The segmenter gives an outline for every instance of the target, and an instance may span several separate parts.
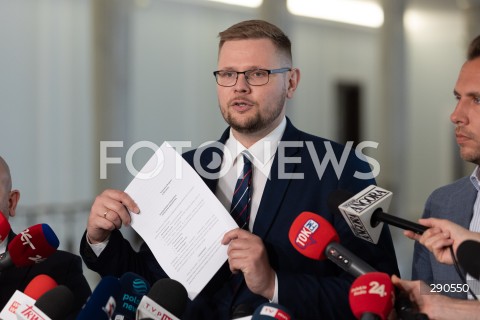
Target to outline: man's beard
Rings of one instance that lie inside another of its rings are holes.
[[[285,103],[286,98],[286,94],[282,94],[279,98],[273,105],[278,106],[267,113],[262,115],[260,112],[256,112],[255,114],[247,119],[241,119],[244,121],[237,121],[233,116],[229,111],[224,117],[226,122],[236,131],[240,133],[247,134],[258,132],[266,128],[272,124],[279,117],[283,111],[283,107]]]
[[[470,162],[477,165],[480,165],[480,150],[472,152],[465,151],[465,152],[462,151],[462,147],[460,147],[460,154],[461,158],[465,161]]]
[[[460,157],[465,161],[473,163],[477,165],[480,165],[480,148],[475,148],[471,150],[470,151],[468,147],[463,147],[459,145],[460,150]],[[477,139],[476,139],[474,134],[469,130],[457,125],[454,131],[458,134],[464,135],[473,141],[477,142]]]

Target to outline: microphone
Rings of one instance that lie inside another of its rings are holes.
[[[472,240],[464,240],[458,247],[456,253],[458,262],[463,269],[475,279],[480,280],[480,262],[477,255],[480,254],[480,242]]]
[[[3,309],[0,314],[0,319],[7,320],[17,320],[16,312],[21,306],[26,304],[33,305],[35,301],[48,291],[56,287],[57,285],[56,281],[47,275],[41,274],[33,278],[25,288],[24,292],[17,290],[15,292],[7,303]]]
[[[26,229],[12,239],[12,241],[8,244],[7,251],[0,255],[0,271],[4,270],[13,266],[18,267],[23,267],[42,262],[56,251],[59,245],[59,240],[48,224],[37,224]]]
[[[74,303],[74,295],[67,286],[61,285],[48,291],[39,298],[34,304],[28,303],[23,304],[16,312],[17,318],[20,320],[36,320],[40,319],[49,320],[64,320],[70,312],[72,304]]]
[[[0,243],[1,243],[6,239],[7,239],[11,229],[11,227],[8,220],[6,218],[0,210]]]
[[[251,320],[267,320],[271,319],[288,320],[292,319],[290,311],[286,308],[278,304],[272,303],[265,303],[256,308],[256,309],[252,316]]]
[[[394,287],[388,274],[380,272],[371,272],[357,278],[352,284],[349,293],[349,301],[351,309],[356,318],[356,319],[367,320],[386,320],[393,306],[394,294]]]
[[[371,266],[338,243],[339,237],[332,225],[322,217],[316,214],[309,212],[302,212],[295,220],[289,230],[289,239],[294,248],[306,257],[316,260],[323,260],[327,258],[347,272],[356,277],[367,273],[376,271]]]
[[[250,318],[254,311],[253,307],[247,304],[240,304],[236,306],[235,306],[232,313],[232,320],[235,319],[239,319],[250,316]]]
[[[54,320],[62,320],[67,318],[71,311],[75,300],[74,294],[72,292],[66,285],[60,285],[48,291],[44,294],[35,302],[34,307],[44,313],[49,319]]]
[[[347,272],[356,278],[362,275],[373,272],[377,272],[375,269],[349,251],[338,243],[339,239],[338,235],[332,225],[322,217],[310,212],[302,212],[294,221],[289,231],[289,238],[294,248],[305,256],[315,260],[322,260],[326,257]],[[411,306],[411,301],[404,301],[406,305],[400,305],[395,302],[395,309],[403,315],[403,320],[412,319],[422,319],[423,314],[412,314],[412,307],[406,308],[406,306]],[[416,318],[407,318],[411,315]]]
[[[120,280],[121,289],[116,296],[117,305],[115,311],[113,315],[113,319],[118,320],[131,320],[135,319],[135,314],[142,297],[147,294],[150,289],[150,285],[144,278],[137,274],[132,272],[127,272],[120,277],[119,282]]]
[[[100,319],[110,320],[112,317],[116,307],[116,302],[115,297],[121,289],[120,280],[112,276],[104,276],[100,281],[83,307],[80,311],[77,317],[77,320],[102,320]]]
[[[419,313],[417,306],[413,304],[410,300],[409,296],[406,292],[397,290],[397,295],[395,301],[395,307],[397,318],[399,320],[429,320],[429,317],[423,313]]]
[[[376,244],[380,236],[384,222],[388,224],[405,230],[409,230],[421,235],[428,228],[424,226],[392,215],[385,212],[388,208],[391,202],[392,192],[386,190],[374,185],[370,185],[359,193],[353,196],[349,192],[342,190],[334,191],[329,197],[328,204],[333,213],[339,210],[355,235],[356,236],[372,243]]]
[[[143,296],[137,309],[136,318],[137,320],[149,318],[156,320],[170,319],[175,320],[180,319],[185,311],[188,299],[188,293],[184,286],[179,282],[173,279],[168,278],[164,278],[156,281],[150,290],[147,295]]]
[[[35,306],[46,314],[50,319],[55,320],[60,320],[65,319],[70,312],[75,301],[74,295],[68,287],[64,285],[60,285],[47,292],[43,295],[36,301]]]
[[[33,278],[30,282],[25,288],[24,293],[35,300],[37,300],[44,294],[58,285],[54,279],[49,276],[44,274],[40,274]]]

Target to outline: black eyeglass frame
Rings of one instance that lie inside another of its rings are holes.
[[[231,87],[235,86],[238,80],[239,73],[240,74],[244,74],[246,80],[249,85],[254,86],[262,86],[268,84],[269,80],[269,75],[271,74],[275,74],[287,72],[292,70],[292,68],[286,67],[282,68],[274,69],[255,69],[247,70],[242,72],[238,71],[220,70],[214,71],[213,74],[216,80],[216,83],[221,86],[226,87]],[[267,72],[267,82],[263,84],[257,85],[259,84],[251,84],[249,81],[249,77],[245,74],[248,73],[253,72],[256,71],[263,71]],[[231,85],[222,85],[218,83],[218,79],[217,76],[219,72],[229,72],[236,73],[236,75],[235,82]]]

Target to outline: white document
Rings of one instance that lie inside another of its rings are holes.
[[[133,199],[141,210],[139,215],[132,213],[132,226],[148,245],[158,262],[169,277],[182,283],[188,293],[189,298],[193,300],[211,279],[227,259],[227,246],[221,244],[221,239],[226,232],[239,227],[229,213],[206,185],[201,178],[174,148],[165,142],[155,153],[131,182],[125,190]]]

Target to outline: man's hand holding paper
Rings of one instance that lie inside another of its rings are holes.
[[[131,225],[149,246],[160,265],[170,277],[182,283],[187,290],[190,299],[194,299],[214,275],[227,259],[227,246],[220,243],[225,233],[238,227],[234,220],[198,175],[168,143],[164,143],[150,159],[125,190],[140,208],[140,214],[131,214]]]

